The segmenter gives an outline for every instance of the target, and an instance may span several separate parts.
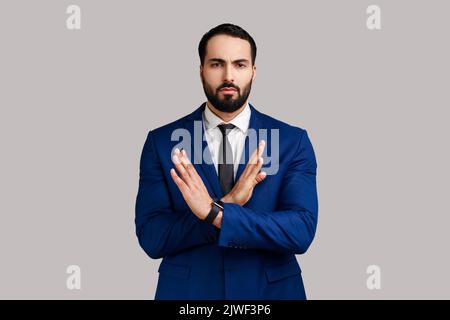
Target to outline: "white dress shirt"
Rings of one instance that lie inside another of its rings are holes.
[[[208,145],[214,164],[217,174],[218,172],[218,168],[220,147],[222,140],[222,134],[218,126],[219,124],[230,123],[236,126],[226,135],[232,148],[234,176],[236,179],[237,170],[241,159],[251,115],[251,110],[247,102],[243,110],[233,119],[229,122],[225,122],[211,111],[207,104],[203,113],[203,122],[205,134]]]

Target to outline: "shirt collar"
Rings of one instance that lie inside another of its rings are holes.
[[[248,102],[247,103],[243,110],[233,119],[229,123],[233,124],[238,128],[245,134],[249,126],[250,119],[251,113]],[[208,130],[216,128],[220,124],[225,122],[211,111],[207,103],[204,110],[203,114],[203,118],[205,125],[205,129]]]

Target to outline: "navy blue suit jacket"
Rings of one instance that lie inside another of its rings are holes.
[[[149,132],[141,154],[139,188],[136,200],[136,233],[141,247],[153,259],[163,258],[159,267],[159,276],[155,299],[306,299],[300,267],[294,254],[305,254],[313,239],[316,231],[318,212],[318,203],[316,185],[316,160],[312,145],[305,130],[284,123],[259,112],[250,103],[251,113],[249,128],[258,129],[279,129],[279,168],[276,174],[267,176],[265,180],[256,186],[251,199],[243,206],[225,203],[221,229],[202,221],[192,213],[170,175],[170,169],[174,167],[171,158],[172,149],[181,141],[171,141],[172,133],[179,128],[186,129],[194,136],[194,122],[202,121],[202,113],[205,107],[205,103],[192,113],[174,122]],[[189,156],[211,196],[219,198],[223,196],[215,168],[211,162],[193,163],[202,154],[193,148],[187,150]],[[271,154],[273,136],[269,134],[262,139],[266,140],[266,156]],[[247,160],[252,151],[247,136],[243,154]],[[205,157],[211,157],[206,140],[201,139]],[[238,165],[237,182],[245,167],[246,162]],[[204,136],[203,125],[200,133]]]

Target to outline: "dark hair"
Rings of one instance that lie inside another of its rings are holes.
[[[205,34],[203,36],[199,43],[198,50],[201,64],[203,66],[206,53],[207,42],[214,36],[223,34],[224,35],[228,35],[234,37],[240,38],[249,42],[251,47],[251,52],[252,64],[255,64],[257,49],[256,44],[253,38],[245,30],[238,26],[229,23],[225,23],[217,26],[212,29]]]

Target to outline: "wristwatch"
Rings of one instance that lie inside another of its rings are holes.
[[[213,198],[213,202],[211,203],[212,207],[209,213],[204,220],[207,223],[212,224],[214,220],[217,216],[220,211],[223,210],[223,202],[216,198]]]

